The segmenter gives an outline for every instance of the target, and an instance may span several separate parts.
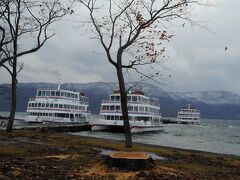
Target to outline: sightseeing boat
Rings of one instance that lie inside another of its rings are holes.
[[[67,90],[61,89],[59,83],[58,88],[54,89],[45,88],[37,90],[36,97],[29,99],[27,108],[27,112],[26,121],[29,122],[38,122],[43,123],[41,122],[64,123],[87,123],[89,114],[88,109],[89,105],[88,98],[83,94],[85,93],[71,91]]]
[[[187,105],[189,106],[181,108],[179,112],[178,110],[177,119],[177,123],[190,124],[199,124],[200,122],[200,111],[196,109],[189,104]]]
[[[129,120],[131,132],[153,131],[162,129],[163,125],[161,120],[160,109],[160,104],[158,99],[147,97],[142,91],[138,90],[133,90],[135,91],[130,91],[127,95],[128,100],[128,104]],[[110,95],[108,100],[103,100],[101,104],[100,114],[101,118],[94,120],[90,122],[92,131],[98,130],[118,132],[123,131],[123,123],[121,107],[120,96],[120,91],[115,91]]]

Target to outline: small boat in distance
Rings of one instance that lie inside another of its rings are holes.
[[[131,132],[135,132],[154,131],[162,129],[163,125],[161,120],[160,109],[160,104],[158,99],[152,98],[147,97],[142,91],[138,90],[133,90],[135,91],[131,91],[127,94],[128,102],[129,120]],[[102,131],[123,132],[124,130],[122,115],[121,105],[120,98],[120,91],[115,91],[110,95],[108,100],[103,100],[101,104],[100,114],[102,118],[97,119],[90,122],[91,128],[94,131],[100,130]]]
[[[177,119],[177,123],[190,124],[199,124],[200,122],[200,111],[196,109],[189,104],[187,105],[189,106],[181,108],[179,112],[178,110]]]
[[[59,83],[58,88],[54,89],[45,88],[39,89],[37,91],[36,97],[29,99],[27,108],[27,112],[26,121],[34,123],[38,122],[40,123],[44,122],[61,123],[87,123],[90,113],[88,112],[89,102],[88,97],[85,96],[84,93],[71,91],[67,90],[61,89]]]

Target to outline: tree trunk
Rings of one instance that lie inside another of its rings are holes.
[[[130,126],[129,121],[128,109],[127,104],[127,93],[125,89],[124,77],[123,76],[122,68],[117,68],[117,73],[119,85],[120,94],[121,102],[122,115],[124,127],[125,137],[125,147],[128,148],[132,148],[132,139]]]
[[[12,129],[14,121],[16,109],[16,97],[17,81],[17,60],[16,57],[13,61],[13,63],[12,70],[13,68],[12,77],[12,92],[11,105],[11,109],[10,116],[8,121],[7,130],[5,131],[9,132],[12,132]]]

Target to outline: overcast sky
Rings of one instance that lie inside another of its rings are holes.
[[[170,30],[175,36],[168,45],[167,51],[170,56],[169,60],[165,65],[166,67],[165,74],[171,74],[171,78],[166,79],[160,86],[165,90],[174,91],[222,90],[225,90],[240,94],[240,27],[239,19],[240,15],[239,9],[240,5],[240,0],[218,0],[215,5],[211,7],[198,9],[194,15],[195,19],[200,20],[202,25],[205,25],[210,29],[208,30],[197,27],[193,28],[189,26],[182,28],[174,28]],[[116,75],[112,66],[107,62],[99,44],[96,40],[88,38],[85,31],[80,27],[78,23],[64,20],[58,23],[54,28],[56,35],[46,43],[46,45],[37,53],[25,56],[21,59],[24,63],[24,68],[18,78],[19,82],[58,82],[59,78],[63,82],[83,83],[100,81],[107,82],[117,81]],[[0,72],[0,83],[10,83],[9,76],[1,67]],[[229,47],[226,51],[224,47]]]

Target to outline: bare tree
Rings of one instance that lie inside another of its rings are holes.
[[[11,75],[12,83],[12,95],[11,110],[7,128],[7,132],[11,132],[14,120],[16,108],[16,99],[17,77],[19,70],[17,70],[18,64],[18,57],[35,52],[39,50],[46,42],[49,39],[55,34],[49,32],[50,25],[59,20],[70,11],[70,7],[68,6],[64,8],[60,0],[40,0],[42,1],[34,0],[3,0],[0,4],[0,44],[0,66],[5,67]],[[8,62],[10,66],[5,65]]]
[[[157,65],[161,65],[161,59],[164,58],[164,53],[166,50],[162,43],[165,41],[169,41],[173,36],[166,31],[169,24],[179,23],[179,19],[196,26],[197,23],[190,18],[190,13],[195,6],[204,5],[209,3],[205,0],[204,2],[200,0],[119,0],[115,1],[111,0],[104,1],[100,0],[78,0],[88,10],[90,19],[84,23],[89,22],[93,27],[94,33],[101,44],[107,56],[107,60],[115,67],[118,79],[121,98],[122,115],[124,123],[125,137],[125,145],[128,149],[132,147],[132,143],[127,104],[127,91],[125,87],[124,75],[123,72],[130,69],[138,73],[147,78],[154,79],[153,72],[149,68],[150,74],[141,70],[141,67],[148,65],[154,67]],[[159,75],[159,72],[155,72],[154,75]],[[184,26],[183,21],[181,26]]]

